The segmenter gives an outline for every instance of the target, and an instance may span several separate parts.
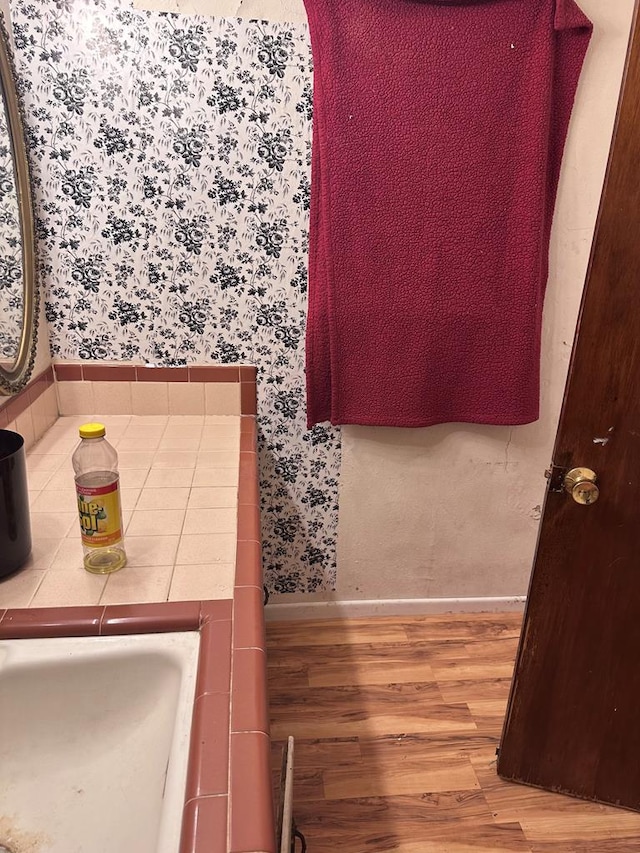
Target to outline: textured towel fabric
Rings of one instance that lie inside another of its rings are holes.
[[[421,0],[306,0],[314,62],[314,120],[307,341],[307,394],[309,426],[319,422],[418,427],[444,422],[523,424],[538,418],[540,333],[551,223],[565,138],[578,79],[591,33],[591,24],[572,0]]]

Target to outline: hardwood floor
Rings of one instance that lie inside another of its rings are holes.
[[[269,624],[267,630],[274,788],[278,782],[282,747],[288,735],[295,736],[295,818],[307,839],[309,853],[392,851],[403,853],[614,853],[636,853],[640,848],[640,815],[504,782],[495,775],[495,752],[501,731],[521,621],[520,614],[443,615],[429,617]]]

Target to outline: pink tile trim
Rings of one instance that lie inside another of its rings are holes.
[[[193,799],[186,803],[183,815],[183,830],[179,853],[227,853],[227,824],[228,802],[227,796],[221,795]]]
[[[136,369],[134,366],[122,365],[108,366],[97,364],[89,364],[81,366],[84,381],[136,381]]]
[[[201,626],[201,634],[200,655],[195,693],[196,697],[212,693],[222,693],[229,694],[230,690],[231,664],[232,660],[231,649],[232,628],[230,621],[206,622]]]
[[[59,363],[54,365],[54,370],[56,381],[81,381],[83,377],[82,365],[78,364],[69,364]]]
[[[257,367],[253,366],[242,366],[239,368],[240,372],[240,382],[256,382],[257,376]]]
[[[6,419],[4,426],[12,421],[19,415],[23,413],[49,386],[53,381],[53,371],[51,366],[49,366],[37,376],[35,377],[17,394],[6,398],[0,397],[0,428],[2,425],[2,413]]]
[[[187,382],[189,378],[187,367],[176,367],[172,368],[166,367],[149,368],[149,367],[138,366],[135,368],[137,381],[172,382]]]
[[[0,638],[7,639],[72,636],[98,636],[103,607],[95,607],[68,607],[17,609],[10,609],[6,611],[4,617],[0,622]]]
[[[240,380],[240,373],[238,367],[226,365],[220,366],[191,366],[188,368],[189,372],[189,381],[198,382],[227,382],[238,383]]]
[[[259,514],[257,503],[257,457],[253,451],[241,451],[240,499],[246,501],[239,509],[235,600],[85,607],[0,610],[0,637],[70,636],[201,629],[192,747],[188,772],[189,786],[184,814],[180,853],[276,853],[269,764],[269,746],[266,698],[266,668]],[[227,776],[220,770],[229,754],[231,763],[231,848],[227,846],[228,817]],[[241,423],[241,435],[256,438],[255,418],[243,417]],[[234,686],[231,707],[229,694],[232,669]],[[231,734],[230,712],[236,732]],[[242,538],[248,531],[255,539]]]
[[[241,434],[249,434],[253,436],[255,441],[257,437],[257,426],[255,416],[241,416],[240,424],[241,428]]]
[[[202,601],[200,604],[200,623],[202,625],[209,621],[232,620],[233,603],[231,599],[224,599],[222,600],[214,600]]]
[[[261,546],[259,542],[255,541],[239,541],[237,545],[236,568],[236,586],[254,586],[262,589],[263,583],[263,579]]]
[[[241,502],[239,494],[238,517],[237,525],[238,533],[238,540],[245,540],[260,541],[260,516],[259,507],[254,503],[246,503]]]
[[[255,438],[251,433],[247,432],[241,432],[240,437],[240,450],[246,452],[255,453]]]
[[[267,703],[267,681],[266,652],[261,649],[248,648],[234,650],[233,669],[234,673],[232,699],[231,732],[260,732],[269,735],[269,725]]]
[[[13,421],[27,409],[31,404],[29,393],[29,386],[27,386],[17,394],[9,398],[3,407],[7,415],[8,421],[9,422]]]
[[[190,759],[187,777],[185,797],[187,801],[197,797],[228,793],[229,763],[229,726],[230,704],[228,693],[213,693],[198,697],[194,704],[191,734]]]
[[[105,607],[100,627],[100,634],[105,635],[143,633],[189,630],[198,630],[200,626],[200,601],[191,601],[189,602],[164,602],[145,604],[121,605],[109,605]]]
[[[256,474],[257,464],[257,454],[254,452],[245,452],[241,450],[240,454],[239,471],[238,505],[252,504],[258,507],[259,503],[259,487]],[[251,438],[245,435],[241,435],[241,449],[242,447],[242,438]]]
[[[265,853],[275,853],[275,828],[271,798],[246,796],[247,791],[255,790],[256,780],[270,777],[270,752],[269,737],[262,733],[235,733],[231,735],[231,753],[230,828],[230,853],[252,853],[252,851],[265,851]]]
[[[241,382],[241,415],[257,415],[257,396],[256,383],[255,382]]]
[[[263,590],[256,587],[250,586],[243,587],[237,586],[234,592],[233,649],[250,648],[266,649],[264,613],[263,596]]]

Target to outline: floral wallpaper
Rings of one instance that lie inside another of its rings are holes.
[[[20,231],[18,204],[12,156],[12,150],[6,115],[4,108],[0,103],[0,363],[5,363],[12,369],[18,353],[23,321],[23,284],[21,250],[22,246]]]
[[[134,361],[168,365],[239,362],[258,365],[260,452],[265,575],[269,590],[283,592],[326,590],[334,587],[340,440],[335,428],[305,428],[304,337],[310,168],[312,81],[310,45],[306,26],[135,11],[128,3],[115,0],[14,0],[12,7],[18,73],[25,104],[46,312],[54,357]]]

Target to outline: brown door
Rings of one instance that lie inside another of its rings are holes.
[[[556,443],[513,683],[498,761],[501,777],[586,798],[640,810],[640,30],[637,3],[624,81]],[[595,489],[588,483],[576,487],[575,498],[592,502],[580,504],[562,487],[566,473],[577,466],[594,470],[600,499],[593,503]]]

